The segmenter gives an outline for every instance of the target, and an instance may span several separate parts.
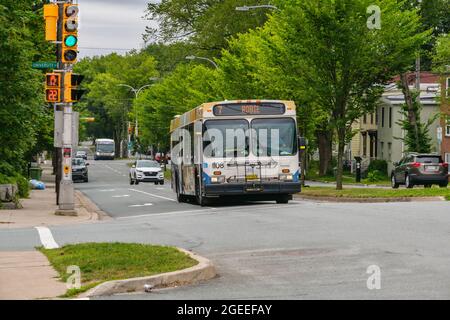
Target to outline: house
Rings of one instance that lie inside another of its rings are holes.
[[[403,156],[405,152],[405,147],[402,140],[404,133],[398,122],[402,120],[401,107],[405,102],[402,90],[398,88],[397,83],[400,79],[397,77],[391,84],[387,85],[378,105],[375,112],[361,117],[353,126],[356,133],[347,149],[346,158],[352,160],[357,156],[362,157],[362,169],[365,170],[373,159],[379,159],[386,160],[388,164],[388,173],[392,170],[394,162],[399,161]],[[420,99],[422,106],[421,121],[425,122],[440,112],[444,111],[448,114],[450,114],[448,103],[448,99],[441,103],[439,98],[441,90],[441,76],[428,72],[422,72],[420,82]],[[448,125],[444,127],[444,120],[436,119],[429,128],[429,133],[432,140],[432,152],[442,152],[444,156],[448,157],[450,146],[450,129]],[[415,91],[415,74],[412,73],[408,75],[410,89]],[[442,144],[438,139],[438,133],[439,127],[445,128]]]
[[[440,91],[440,98],[441,108],[440,110],[442,114],[440,125],[441,128],[439,136],[441,141],[439,150],[444,160],[448,163],[450,163],[450,72],[441,76],[441,87],[446,89]]]

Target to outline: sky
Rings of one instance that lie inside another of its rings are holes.
[[[146,26],[156,27],[156,23],[143,19],[148,2],[161,2],[158,0],[78,0],[79,7],[80,11],[79,16],[79,57],[102,55],[108,54],[112,52],[123,54],[132,49],[141,49],[144,43],[142,37],[145,31]]]

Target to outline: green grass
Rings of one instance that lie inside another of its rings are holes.
[[[69,290],[63,297],[70,297],[78,295],[103,282],[115,280],[147,276],[180,270],[191,267],[199,263],[187,255],[172,247],[146,245],[140,244],[112,243],[86,243],[84,244],[69,245],[56,249],[45,249],[41,247],[37,249],[46,255],[52,265],[60,275],[61,281],[66,282],[70,274],[66,273],[67,267],[72,265],[79,266],[81,271],[81,288]]]
[[[355,175],[345,174],[343,176],[343,183],[345,184],[366,185],[386,185],[386,186],[390,185],[390,181],[387,176],[385,179],[373,182],[374,181],[370,181],[367,179],[362,179],[361,183],[356,183],[356,179]],[[316,174],[309,174],[306,178],[307,180],[318,181],[316,182],[335,183],[336,181],[336,177],[332,176],[319,176]]]
[[[435,187],[428,189],[421,187],[417,187],[413,189],[391,189],[369,188],[349,188],[342,190],[336,190],[335,188],[327,187],[311,187],[309,188],[303,188],[301,194],[311,196],[319,196],[343,198],[390,198],[413,197],[429,197],[442,196],[446,198],[446,200],[450,201],[450,188],[443,188]]]

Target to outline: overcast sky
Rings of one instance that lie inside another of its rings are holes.
[[[78,0],[80,10],[79,19],[79,57],[110,54],[112,52],[124,53],[132,48],[141,49],[143,45],[142,35],[145,31],[145,27],[151,25],[151,22],[143,19],[148,2],[160,2],[160,0]]]

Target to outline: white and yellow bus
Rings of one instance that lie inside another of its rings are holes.
[[[300,192],[299,141],[297,131],[296,107],[293,101],[255,100],[243,100],[206,103],[172,120],[171,124],[172,188],[176,193],[179,202],[195,199],[202,206],[209,204],[212,199],[230,196],[234,198],[241,195],[247,200],[275,200],[279,203],[288,203],[293,194]]]

